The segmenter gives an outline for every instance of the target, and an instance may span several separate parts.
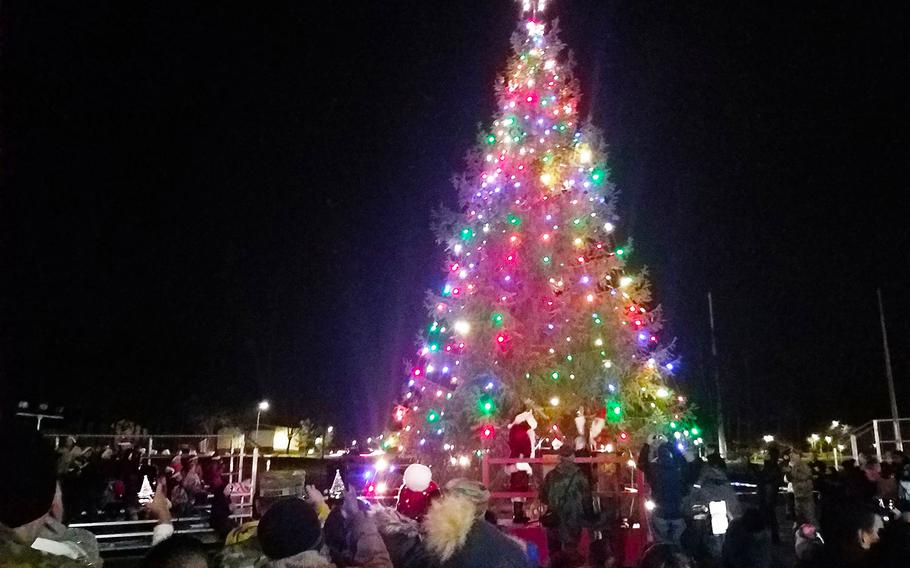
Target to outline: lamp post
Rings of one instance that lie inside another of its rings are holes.
[[[260,425],[260,420],[262,412],[269,410],[269,405],[268,401],[264,400],[259,402],[257,408],[257,415],[255,432],[254,436],[254,440],[257,445],[258,443],[258,437]]]

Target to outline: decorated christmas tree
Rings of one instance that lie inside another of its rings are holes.
[[[627,269],[632,247],[617,236],[621,231],[614,208],[616,196],[601,134],[579,118],[580,88],[554,26],[543,19],[541,2],[526,1],[519,29],[512,37],[513,54],[495,87],[498,111],[488,130],[481,133],[476,147],[469,155],[466,171],[455,179],[462,210],[445,215],[437,225],[439,241],[447,247],[446,280],[440,291],[429,293],[430,321],[419,336],[418,352],[393,411],[391,432],[382,438],[384,449],[417,453],[443,451],[455,456],[481,452],[507,437],[506,430],[517,414],[531,409],[544,443],[574,443],[580,438],[595,449],[638,441],[657,431],[681,444],[701,442],[684,399],[670,386],[676,360],[660,339],[661,321],[659,310],[653,310],[646,274]]]

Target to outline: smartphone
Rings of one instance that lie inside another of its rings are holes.
[[[148,475],[144,475],[141,487],[137,494],[138,500],[141,505],[149,504],[154,497],[157,487],[157,477],[150,480]]]

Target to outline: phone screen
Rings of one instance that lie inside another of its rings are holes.
[[[144,475],[141,487],[137,494],[139,503],[144,505],[152,501],[157,488],[157,479],[150,480],[148,475]]]

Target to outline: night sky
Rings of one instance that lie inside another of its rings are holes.
[[[0,67],[2,89],[0,225],[0,393],[6,406],[22,398],[65,405],[75,428],[131,417],[159,431],[189,429],[194,415],[234,408],[251,417],[255,401],[265,396],[277,406],[265,422],[312,416],[360,436],[383,425],[425,315],[424,291],[442,282],[442,255],[430,230],[433,208],[457,205],[450,178],[494,109],[493,82],[505,63],[519,10],[512,1],[455,2],[201,3],[74,3],[2,2]],[[910,416],[910,298],[908,218],[910,19],[906,4],[557,0],[549,12],[560,17],[563,40],[575,51],[583,92],[583,109],[605,133],[619,198],[620,235],[634,238],[633,264],[647,267],[683,364],[679,383],[712,415],[706,292],[713,289],[725,402],[734,416],[728,428],[744,437],[772,431],[803,435],[834,418],[854,424],[889,415],[875,289],[883,287],[901,412]]]

